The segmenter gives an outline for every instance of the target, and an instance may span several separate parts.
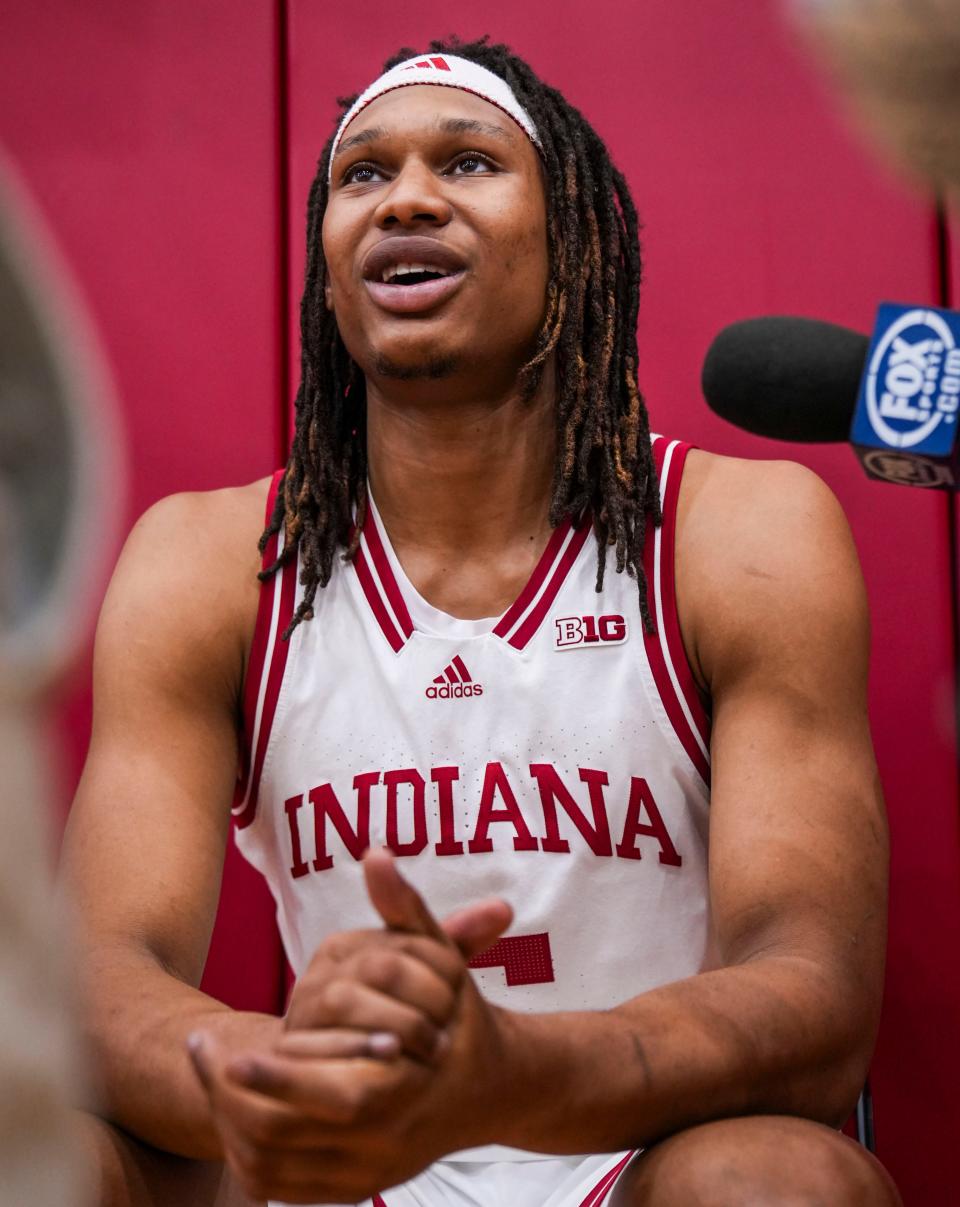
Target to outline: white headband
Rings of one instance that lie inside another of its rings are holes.
[[[536,127],[506,81],[483,66],[458,56],[445,54],[420,57],[404,61],[383,74],[364,91],[342,119],[332,146],[328,171],[328,182],[331,177],[333,159],[345,131],[354,118],[374,100],[385,93],[399,88],[421,84],[446,86],[472,93],[492,103],[511,117],[524,131],[538,149],[542,147]]]

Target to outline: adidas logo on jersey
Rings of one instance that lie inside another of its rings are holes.
[[[441,674],[435,677],[431,684],[425,689],[425,695],[431,699],[456,699],[483,695],[483,686],[473,681],[461,657],[457,655]]]

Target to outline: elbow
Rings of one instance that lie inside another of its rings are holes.
[[[118,1053],[125,1060],[130,1042],[136,1042],[135,1031],[155,1020],[155,1006],[162,1006],[162,1002],[151,1002],[150,988],[157,983],[157,978],[172,979],[159,959],[145,944],[132,941],[87,943],[84,955],[84,972],[78,992],[78,1021],[82,1036],[92,1059],[99,1068],[109,1067]]]
[[[842,1128],[854,1113],[869,1072],[869,1060],[856,1059],[844,1062],[830,1072],[830,1076],[823,1078],[820,1101],[809,1117],[837,1129]]]
[[[770,1092],[763,1103],[754,1098],[751,1108],[758,1113],[790,1114],[837,1128],[842,1127],[852,1115],[869,1073],[879,1021],[880,992],[851,992],[849,980],[824,974],[823,967],[805,960],[793,963],[792,992],[779,998],[784,1011],[771,1014],[771,1025],[762,1046],[763,1062],[774,1076],[767,1084]]]
[[[845,1027],[831,1034],[828,1027],[822,1032],[819,1056],[802,1072],[796,1084],[795,1113],[835,1128],[841,1128],[853,1114],[868,1076],[875,1040],[875,1028],[861,1017],[858,1028]]]

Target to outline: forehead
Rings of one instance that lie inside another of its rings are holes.
[[[524,132],[509,115],[492,103],[472,93],[446,86],[418,84],[397,88],[378,97],[363,109],[345,130],[338,148],[338,156],[362,137],[365,142],[375,131],[378,138],[426,138],[438,132],[450,132],[456,129],[456,123],[462,122],[464,132],[485,133],[508,144],[519,145],[525,143],[533,150],[532,145]]]

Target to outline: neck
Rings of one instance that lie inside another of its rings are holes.
[[[373,496],[398,554],[406,546],[458,552],[460,557],[483,556],[521,545],[541,548],[549,531],[548,513],[555,455],[554,372],[550,364],[534,397],[524,401],[515,384],[502,392],[485,398],[458,396],[454,386],[440,394],[434,381],[428,391],[418,390],[417,383],[404,383],[401,390],[384,391],[379,383],[368,381],[367,403],[368,465]]]

